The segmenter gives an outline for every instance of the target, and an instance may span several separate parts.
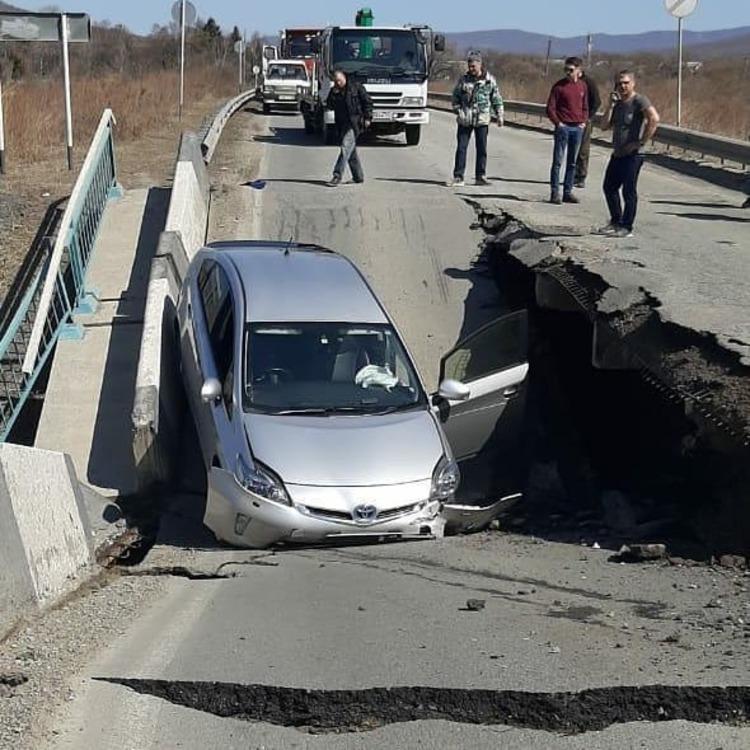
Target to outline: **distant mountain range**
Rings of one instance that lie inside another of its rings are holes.
[[[511,54],[546,55],[548,40],[552,39],[552,57],[579,55],[585,52],[587,40],[585,36],[567,37],[558,37],[512,29],[493,30],[446,34],[447,40],[461,54],[471,49],[500,52]],[[593,50],[599,54],[627,55],[639,52],[668,52],[676,47],[676,31],[656,31],[636,34],[593,34]],[[697,53],[707,56],[750,54],[750,26],[704,32],[684,31],[685,50],[689,57]]]
[[[22,12],[22,9],[4,2],[0,2],[0,11],[11,12]]]

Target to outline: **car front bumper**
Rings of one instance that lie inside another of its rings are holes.
[[[209,490],[204,523],[219,539],[241,547],[264,548],[277,543],[318,543],[336,540],[398,538],[438,538],[443,536],[445,523],[439,502],[426,500],[412,504],[410,511],[391,517],[386,515],[392,511],[383,511],[383,517],[366,523],[359,523],[345,517],[345,512],[318,510],[299,502],[287,505],[271,501],[249,492],[240,487],[231,473],[213,467],[209,474]]]

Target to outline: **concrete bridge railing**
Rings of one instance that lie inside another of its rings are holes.
[[[186,132],[182,135],[175,171],[167,219],[151,266],[132,415],[133,447],[139,491],[167,482],[174,474],[184,409],[175,330],[176,306],[182,282],[189,263],[206,241],[210,195],[210,186],[207,168],[226,124],[235,113],[255,97],[255,92],[247,91],[226,103],[201,135]]]

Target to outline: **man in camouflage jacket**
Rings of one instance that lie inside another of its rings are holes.
[[[453,180],[449,182],[449,186],[463,186],[468,144],[473,132],[476,146],[476,165],[475,169],[476,183],[480,185],[490,184],[486,176],[488,132],[492,114],[496,116],[498,124],[502,128],[504,114],[503,101],[495,78],[483,69],[481,54],[472,51],[467,58],[468,69],[466,74],[459,79],[453,91],[452,100],[453,110],[457,117],[458,128]]]

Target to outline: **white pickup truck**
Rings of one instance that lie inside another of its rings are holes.
[[[300,103],[305,97],[309,97],[311,83],[306,65],[303,60],[293,59],[274,59],[269,60],[264,74],[260,93],[263,106],[263,111],[266,115],[274,109],[298,110]]]

